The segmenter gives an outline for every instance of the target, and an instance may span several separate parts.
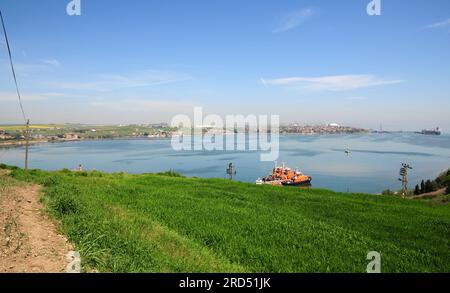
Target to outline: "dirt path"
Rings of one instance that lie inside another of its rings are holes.
[[[40,186],[29,184],[23,184],[11,181],[13,180],[6,177],[6,184],[0,183],[0,272],[65,272],[67,264],[66,257],[67,253],[72,249],[66,238],[58,233],[55,225],[45,214],[42,210],[43,206],[38,202],[40,190]],[[0,174],[0,176],[5,176],[5,174]]]
[[[433,192],[425,193],[419,195],[414,197],[416,199],[420,199],[426,197],[433,197],[445,194],[446,188],[442,188],[438,190]]]

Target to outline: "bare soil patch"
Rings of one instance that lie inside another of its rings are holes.
[[[14,182],[11,178],[6,178],[6,184],[0,184],[0,272],[65,272],[67,264],[66,254],[73,249],[65,236],[59,234],[56,226],[43,211],[43,205],[39,202],[40,186],[32,184],[25,184]],[[0,174],[0,176],[6,177],[8,174]]]

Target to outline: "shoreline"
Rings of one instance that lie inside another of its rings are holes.
[[[87,139],[65,140],[31,140],[29,143],[30,147],[31,145],[48,144],[56,144],[73,142],[96,141],[101,141],[124,140],[167,140],[171,138],[149,138],[141,137],[143,138],[135,137],[121,137],[119,138],[107,138],[91,139]],[[23,147],[27,144],[26,143],[25,141],[16,141],[12,142],[0,142],[0,148],[16,148]]]
[[[47,140],[43,139],[37,140],[30,140],[29,143],[30,146],[34,145],[45,144],[53,144],[73,142],[94,141],[103,141],[126,140],[170,140],[172,137],[118,137],[114,138],[108,137],[110,138],[90,138],[84,139],[62,140]],[[279,134],[280,137],[295,136],[328,136],[347,135],[351,136],[356,135],[387,134],[410,134],[419,135],[423,136],[423,134],[415,132],[388,132],[384,133],[380,132],[362,132],[348,133],[342,132],[344,133],[285,133]],[[26,142],[22,140],[20,141],[12,141],[0,142],[0,149],[11,148],[18,148],[26,146]]]
[[[81,139],[65,140],[48,140],[44,139],[36,140],[30,140],[29,145],[47,144],[60,143],[77,142],[90,141],[102,141],[125,140],[170,140],[172,137],[130,137],[124,136],[126,137],[92,138]],[[326,136],[330,135],[334,136],[339,135],[361,135],[380,134],[382,133],[370,132],[363,132],[347,133],[343,132],[341,133],[280,133],[279,135],[280,137],[285,136]],[[26,142],[22,140],[18,141],[10,141],[0,142],[0,148],[16,148],[25,146]]]

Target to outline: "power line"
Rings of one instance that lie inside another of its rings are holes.
[[[15,71],[13,63],[12,56],[11,52],[8,38],[6,28],[4,22],[3,16],[1,10],[0,11],[0,16],[4,33],[5,38],[7,46],[9,56],[10,60],[10,63],[12,71],[15,84],[16,90],[18,97],[19,103],[24,121],[27,123],[27,120],[23,106],[19,89],[18,85]]]
[[[1,10],[0,11],[0,16],[4,33],[5,38],[9,55],[11,68],[18,97],[19,103],[24,121],[26,126],[25,135],[26,142],[25,149],[25,170],[28,170],[28,164],[29,142],[29,131],[30,121],[26,117],[22,102],[20,93],[18,85],[15,71],[10,47],[8,38],[4,21],[3,16]]]

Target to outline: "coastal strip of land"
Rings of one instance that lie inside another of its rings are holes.
[[[0,147],[8,147],[21,146],[25,145],[28,138],[30,144],[62,142],[85,140],[120,139],[166,139],[176,135],[182,134],[179,129],[171,127],[163,122],[158,124],[120,125],[98,125],[66,124],[58,125],[54,124],[44,125],[31,125],[27,136],[25,125],[0,125]],[[281,126],[279,130],[281,134],[300,134],[304,135],[325,134],[347,134],[368,133],[367,129],[346,126],[342,126],[335,124],[308,126],[310,125],[301,126],[294,124],[291,125]],[[202,130],[217,134],[228,134],[234,132],[223,129],[215,129],[210,127],[206,127]]]

